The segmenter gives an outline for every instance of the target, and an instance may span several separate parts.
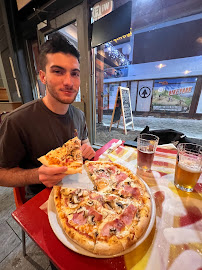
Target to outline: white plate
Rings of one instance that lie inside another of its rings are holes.
[[[150,222],[147,229],[140,239],[133,245],[131,247],[124,251],[115,255],[106,256],[94,254],[84,249],[78,245],[67,236],[63,230],[58,219],[56,210],[54,202],[53,191],[53,189],[51,192],[48,201],[48,216],[51,227],[53,231],[58,238],[65,246],[78,253],[86,256],[98,258],[111,258],[119,256],[121,256],[130,252],[138,246],[147,238],[151,231],[153,227],[155,221],[156,213],[155,201],[154,200],[150,190],[147,184],[141,179],[143,183],[144,183],[149,194],[150,194],[152,207],[151,212],[151,217]],[[85,188],[85,186],[92,187],[92,184],[89,182],[88,184],[88,179],[85,179],[86,175],[85,176],[85,172],[83,176],[85,180],[82,185],[80,181],[82,178],[82,174],[79,174],[70,176],[66,176],[62,181],[62,186],[75,187],[80,187]],[[73,183],[70,181],[73,180]]]

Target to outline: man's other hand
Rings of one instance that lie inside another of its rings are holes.
[[[84,143],[84,145],[83,143],[81,147],[82,153],[82,155],[84,159],[88,159],[90,160],[95,156],[95,152],[91,146],[91,145]]]

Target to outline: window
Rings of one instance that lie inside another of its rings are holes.
[[[160,129],[171,128],[182,132],[188,137],[198,140],[202,139],[201,135],[202,125],[201,91],[202,85],[202,10],[200,0],[194,2],[181,0],[169,2],[155,1],[148,1],[132,0],[131,27],[130,32],[125,34],[97,47],[95,51],[96,55],[95,61],[96,71],[96,144],[104,144],[112,138],[123,139],[135,139],[138,134],[147,124],[151,129]],[[121,115],[119,127],[117,129],[117,123],[113,123],[111,131],[109,131],[115,103],[118,86],[128,87],[130,91],[132,109],[134,121],[134,131],[130,125],[127,128],[129,132],[124,134],[123,120]],[[115,9],[128,1],[114,1],[114,9]],[[128,14],[123,14],[123,18]]]

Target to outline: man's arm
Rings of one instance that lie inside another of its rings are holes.
[[[81,141],[82,146],[81,147],[83,158],[91,160],[95,155],[95,152],[91,146],[91,145],[88,138],[85,140]]]
[[[52,168],[42,165],[41,167],[34,169],[23,169],[18,167],[12,168],[0,168],[0,186],[13,187],[17,187],[29,185],[34,184],[39,184],[43,183],[46,187],[51,187],[61,181],[62,179],[65,175],[64,173],[67,169],[67,167],[64,167]]]

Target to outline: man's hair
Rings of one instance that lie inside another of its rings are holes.
[[[61,52],[65,54],[70,54],[74,56],[80,61],[80,54],[78,50],[69,42],[65,36],[58,32],[54,34],[46,41],[46,42],[42,44],[40,51],[39,59],[40,69],[44,71],[45,71],[45,67],[47,62],[47,58],[46,55],[50,53],[54,54],[55,53]]]

